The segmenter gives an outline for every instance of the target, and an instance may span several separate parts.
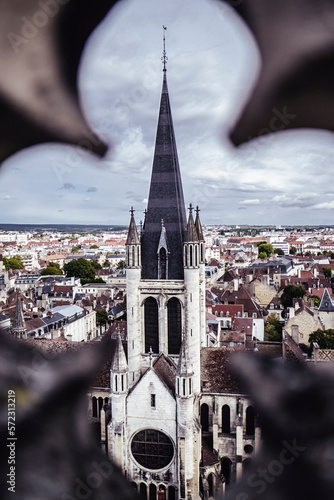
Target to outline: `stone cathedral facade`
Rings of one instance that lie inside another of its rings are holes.
[[[199,499],[213,497],[217,489],[240,476],[243,467],[259,443],[260,433],[250,401],[236,388],[224,383],[224,354],[221,349],[206,348],[204,242],[198,208],[195,212],[190,204],[188,217],[185,207],[167,84],[166,68],[164,63],[163,82],[148,203],[143,224],[139,233],[132,209],[126,246],[127,347],[127,355],[119,336],[111,365],[110,377],[109,410],[100,407],[102,443],[110,457],[120,466],[143,500]],[[97,399],[102,399],[105,393],[96,391],[95,408]],[[216,382],[212,370],[220,373]]]

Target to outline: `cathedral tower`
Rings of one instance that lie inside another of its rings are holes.
[[[142,498],[155,498],[157,491],[164,491],[166,500],[186,499],[191,491],[193,500],[199,499],[199,472],[201,431],[198,419],[200,390],[200,353],[202,337],[205,333],[205,311],[203,299],[205,294],[203,237],[198,210],[194,221],[192,205],[187,220],[167,83],[165,40],[164,36],[163,79],[152,169],[147,208],[144,222],[139,235],[132,208],[126,246],[127,331],[128,339],[127,374],[128,385],[121,394],[115,391],[115,382],[122,374],[114,367],[111,385],[112,420],[109,426],[109,448],[112,457],[119,463],[130,480],[136,483]],[[121,451],[122,459],[116,449],[116,441]]]

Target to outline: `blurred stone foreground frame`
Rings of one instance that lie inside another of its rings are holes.
[[[48,358],[26,343],[0,336],[1,345],[0,358],[1,396],[0,426],[3,439],[0,450],[1,498],[17,498],[21,500],[86,499],[130,500],[137,497],[119,471],[110,463],[91,437],[86,416],[86,394],[95,370],[103,361],[102,348],[94,353],[92,348],[54,358]],[[0,64],[0,161],[25,147],[44,142],[64,142],[84,147],[99,155],[105,154],[106,146],[87,126],[80,110],[76,89],[77,68],[85,41],[91,32],[116,2],[103,0],[93,2],[85,0],[0,0]],[[262,450],[249,474],[226,495],[229,500],[247,500],[259,498],[271,500],[334,499],[334,375],[331,368],[288,367],[254,357],[244,357],[235,362],[236,372],[243,381],[263,420],[264,441]],[[272,130],[273,108],[295,116],[284,128],[308,127],[334,129],[333,103],[334,87],[334,0],[230,0],[230,5],[234,7],[250,26],[256,36],[263,59],[263,65],[259,80],[231,135],[235,145]],[[15,493],[8,491],[7,398],[8,390],[15,391],[17,408],[16,485]]]

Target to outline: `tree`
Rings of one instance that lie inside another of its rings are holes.
[[[95,259],[91,261],[92,264],[95,270],[100,269],[102,269],[102,267],[97,260],[95,260]]]
[[[307,293],[306,292],[303,286],[299,285],[295,285],[289,284],[291,285],[288,285],[284,288],[283,293],[281,297],[281,304],[282,304],[284,308],[291,307],[292,307],[294,297],[295,298],[299,298],[303,297]]]
[[[100,327],[100,334],[102,333],[101,330],[102,326],[107,324],[109,319],[107,311],[104,309],[96,309],[96,322]]]
[[[322,270],[325,277],[326,278],[330,278],[332,274],[332,268],[328,266],[329,267],[324,267]]]
[[[90,246],[90,249],[97,249],[100,247],[98,245],[94,244]]]
[[[295,255],[297,252],[297,248],[295,246],[291,246],[290,249],[289,253],[292,255]]]
[[[40,275],[44,276],[45,275],[62,275],[62,272],[58,263],[54,262],[50,262],[47,267],[40,272]]]
[[[74,259],[69,262],[64,264],[64,270],[67,277],[75,277],[83,279],[89,281],[87,282],[92,282],[95,278],[95,269],[91,262],[83,258]]]
[[[307,297],[307,301],[310,302],[311,302],[312,299],[314,299],[314,303],[315,307],[318,307],[320,303],[320,298],[316,295],[311,295]]]
[[[274,253],[278,255],[284,255],[284,251],[280,248],[274,248]]]
[[[265,329],[265,333],[267,340],[272,341],[281,341],[282,339],[282,325],[279,321],[276,314],[275,313],[271,313],[268,317],[267,324],[266,322]]]
[[[81,245],[76,245],[78,246],[73,246],[71,250],[72,253],[79,253],[77,252],[81,249]]]
[[[258,246],[258,251],[260,256],[261,253],[265,253],[267,258],[268,257],[273,253],[274,253],[274,249],[272,244],[262,243]]]
[[[104,309],[96,309],[96,322],[101,325],[105,325],[108,321],[109,319],[107,311]]]
[[[258,255],[258,256],[260,259],[264,259],[267,258],[267,254],[264,252],[260,252]]]
[[[326,330],[319,329],[310,334],[309,339],[310,346],[312,346],[313,341],[314,342],[318,343],[320,349],[334,349],[334,329],[330,329]]]
[[[3,257],[3,263],[5,267],[6,270],[13,269],[23,269],[24,267],[24,265],[21,256],[17,255],[13,255],[15,256],[9,258]]]
[[[119,261],[117,265],[117,269],[124,269],[125,267],[125,262],[126,261],[123,260]]]
[[[106,260],[104,261],[102,267],[105,268],[109,268],[110,266],[110,261],[108,259],[104,259]]]

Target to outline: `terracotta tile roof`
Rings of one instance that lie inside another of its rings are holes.
[[[235,378],[231,373],[231,358],[234,352],[232,349],[216,348],[201,348],[201,383],[203,392],[234,393],[242,393],[241,389]]]

